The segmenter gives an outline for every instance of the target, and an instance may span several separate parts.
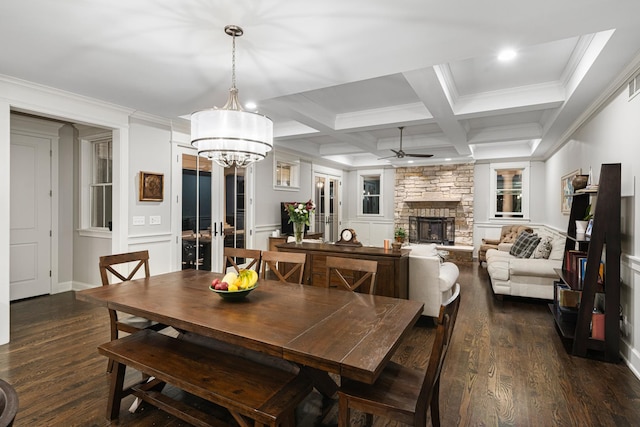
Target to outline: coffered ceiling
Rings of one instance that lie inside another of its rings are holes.
[[[629,71],[640,50],[640,1],[581,0],[518,2],[511,0],[461,1],[410,0],[382,1],[184,0],[178,1],[70,0],[58,3],[47,0],[3,0],[0,4],[0,74],[99,99],[180,122],[194,110],[224,105],[231,81],[231,39],[222,30],[228,23],[242,26],[245,34],[237,40],[237,84],[242,102],[254,101],[259,111],[274,119],[275,147],[336,163],[348,168],[385,165],[438,164],[450,161],[544,158],[560,145],[584,113],[624,71]],[[404,127],[403,150],[408,153],[433,154],[432,158],[381,159],[399,148],[400,126]],[[507,47],[518,53],[511,62],[500,62],[496,55]]]

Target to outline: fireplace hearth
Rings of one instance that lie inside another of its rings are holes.
[[[412,243],[435,243],[443,245],[455,245],[455,217],[423,217],[411,216],[409,219],[409,241]]]

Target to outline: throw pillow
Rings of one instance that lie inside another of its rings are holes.
[[[566,239],[562,237],[555,237],[552,242],[552,249],[548,259],[555,260],[562,260],[565,254],[565,247]]]
[[[541,240],[541,238],[535,234],[529,239],[529,243],[519,256],[521,258],[530,258]]]
[[[512,246],[509,253],[514,256],[521,258],[523,253],[528,250],[528,248],[534,240],[538,239],[538,235],[524,231],[518,235],[518,236]],[[531,250],[535,249],[535,245]]]
[[[542,238],[532,254],[531,258],[538,259],[548,259],[552,249],[552,236],[546,236]]]

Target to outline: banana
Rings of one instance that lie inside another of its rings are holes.
[[[250,270],[244,269],[240,271],[239,276],[242,280],[241,284],[237,285],[241,289],[249,289],[254,286],[258,279],[258,273],[254,270]]]
[[[249,287],[252,287],[257,283],[258,279],[258,275],[256,271],[254,270],[249,270]]]

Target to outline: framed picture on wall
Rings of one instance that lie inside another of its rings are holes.
[[[164,185],[164,175],[160,173],[142,172],[140,172],[139,195],[139,201],[163,201]]]
[[[571,208],[572,199],[574,191],[572,183],[572,179],[577,175],[581,175],[581,170],[577,169],[561,177],[561,212],[566,215],[570,214]]]

